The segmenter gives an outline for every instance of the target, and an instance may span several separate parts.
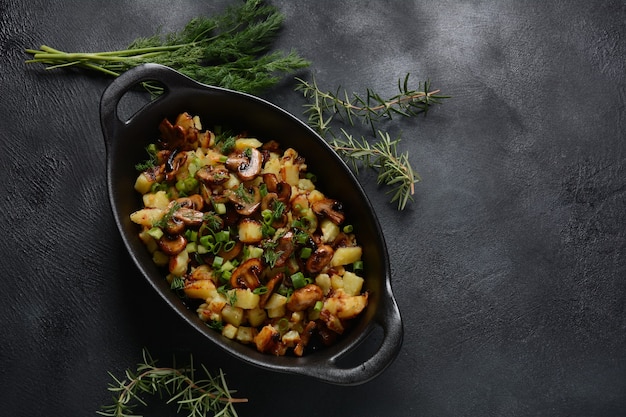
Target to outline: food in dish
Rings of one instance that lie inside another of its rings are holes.
[[[172,288],[192,300],[200,318],[227,338],[253,345],[261,352],[276,355],[294,354],[299,357],[318,346],[331,345],[368,305],[368,293],[364,289],[362,249],[339,201],[324,194],[307,168],[306,159],[293,148],[282,149],[280,144],[272,140],[263,141],[241,132],[230,132],[217,127],[211,130],[203,129],[200,119],[183,112],[172,122],[165,118],[159,126],[160,139],[148,147],[150,159],[137,167],[141,170],[134,187],[142,196],[143,208],[130,214],[131,221],[141,226],[139,236],[150,252],[155,263],[163,268]]]

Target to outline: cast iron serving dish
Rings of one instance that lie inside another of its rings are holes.
[[[387,250],[379,223],[361,186],[347,166],[328,144],[303,122],[273,104],[251,95],[201,84],[167,67],[151,64],[147,64],[128,71],[114,81],[103,94],[100,105],[100,117],[107,150],[107,183],[113,214],[125,245],[140,272],[171,308],[193,327],[216,345],[245,362],[273,371],[304,375],[329,383],[340,385],[356,385],[370,380],[378,375],[393,361],[401,347],[403,335],[402,321],[390,284],[390,268]],[[365,288],[370,294],[368,307],[356,320],[356,325],[333,346],[311,352],[302,357],[276,356],[259,353],[252,347],[227,339],[201,321],[169,287],[162,271],[158,270],[145,247],[138,237],[138,227],[130,221],[129,215],[141,207],[141,196],[133,189],[137,174],[135,164],[146,159],[145,147],[158,137],[158,124],[166,117],[171,120],[184,111],[199,116],[206,127],[220,125],[245,130],[263,140],[275,139],[284,147],[292,147],[305,157],[310,171],[316,174],[319,186],[326,194],[342,201],[345,209],[346,217],[353,224],[363,251],[365,266]],[[163,86],[165,91],[161,96],[147,104],[126,120],[120,120],[119,105],[123,97],[132,89],[147,81],[153,81]],[[342,366],[341,360],[350,358],[349,352],[361,343],[377,327],[382,329],[382,339],[373,353],[355,365]]]

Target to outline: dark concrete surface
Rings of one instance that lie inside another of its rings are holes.
[[[41,66],[26,66],[24,49],[45,43],[58,49],[92,51],[124,48],[135,37],[179,29],[193,16],[219,11],[232,2],[113,1],[109,2],[0,0],[0,117],[1,221],[0,260],[4,277],[0,299],[0,414],[8,416],[92,416],[108,399],[109,370],[117,376],[140,360],[143,346],[164,362],[190,354],[213,370],[223,368],[231,386],[250,402],[237,408],[240,416],[560,416],[626,416],[626,181],[625,106],[626,4],[622,1],[278,1],[272,1],[287,17],[276,47],[296,50],[314,63],[304,77],[315,76],[321,87],[333,91],[338,85],[362,94],[368,86],[384,95],[395,95],[397,80],[410,72],[412,81],[426,80],[453,97],[421,119],[396,120],[384,127],[397,136],[423,180],[416,186],[415,201],[404,213],[397,212],[370,172],[359,175],[378,213],[390,251],[394,291],[404,319],[405,337],[400,355],[381,377],[358,387],[338,387],[248,367],[210,345],[173,315],[140,277],[124,251],[109,208],[105,185],[105,150],[99,124],[98,100],[111,79],[72,71],[44,72]],[[295,114],[302,115],[304,101],[288,81],[264,96]],[[170,408],[157,408],[154,415],[172,415]],[[375,334],[364,347],[376,348]]]

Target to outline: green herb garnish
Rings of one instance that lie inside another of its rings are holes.
[[[26,49],[27,53],[33,56],[27,63],[42,63],[48,70],[69,67],[76,67],[117,77],[126,70],[145,63],[155,63],[169,66],[192,78],[204,83],[254,93],[263,91],[276,84],[283,75],[308,66],[309,62],[299,56],[296,52],[270,51],[271,45],[285,18],[275,7],[263,4],[262,0],[248,0],[242,4],[226,9],[224,13],[211,17],[198,17],[191,20],[181,31],[167,34],[157,34],[149,37],[136,39],[124,50],[88,53],[69,53],[44,45],[37,49]],[[154,93],[160,92],[160,86],[146,82],[145,87]]]

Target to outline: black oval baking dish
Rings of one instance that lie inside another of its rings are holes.
[[[348,167],[328,144],[302,121],[276,106],[255,96],[201,84],[167,67],[147,63],[128,71],[116,78],[103,94],[100,105],[100,117],[107,150],[107,183],[111,207],[124,244],[140,272],[173,310],[208,339],[229,353],[247,363],[273,371],[306,375],[325,382],[341,385],[354,385],[366,382],[377,376],[393,361],[400,349],[403,337],[402,321],[390,284],[390,270],[388,253],[380,226],[372,207],[362,188]],[[357,237],[363,249],[365,288],[369,293],[369,303],[365,311],[356,319],[355,325],[332,346],[312,352],[302,357],[269,355],[258,352],[253,348],[228,339],[206,325],[171,289],[138,236],[137,226],[130,221],[129,214],[142,207],[141,196],[133,189],[137,174],[135,164],[145,159],[145,147],[158,136],[158,125],[166,117],[172,119],[182,112],[200,116],[204,126],[220,125],[237,127],[265,140],[274,139],[284,147],[292,147],[305,157],[310,171],[315,172],[320,189],[327,195],[342,201],[346,216],[358,232]],[[122,97],[130,90],[149,80],[164,85],[164,93],[139,110],[127,120],[120,120],[118,109]],[[364,340],[377,325],[382,329],[382,342],[370,357],[354,366],[342,367],[338,362]]]

